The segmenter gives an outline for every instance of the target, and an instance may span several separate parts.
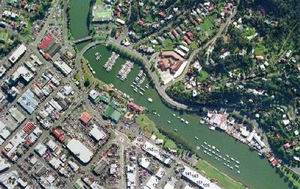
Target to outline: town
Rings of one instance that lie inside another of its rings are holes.
[[[299,111],[298,84],[300,69],[297,42],[291,42],[298,29],[297,24],[287,36],[278,54],[268,37],[275,35],[270,30],[278,32],[281,22],[270,15],[263,5],[237,0],[204,1],[188,0],[145,0],[141,1],[121,0],[33,0],[29,1],[13,0],[2,0],[0,7],[0,188],[22,188],[29,189],[42,188],[113,189],[117,188],[138,189],[193,189],[290,188],[295,189],[300,187],[299,177],[300,169]],[[278,87],[288,87],[286,91],[277,91]],[[265,182],[269,178],[273,182]]]

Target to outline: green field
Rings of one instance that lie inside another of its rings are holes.
[[[9,38],[9,33],[7,31],[1,30],[0,31],[0,43],[7,43]]]
[[[255,48],[255,53],[254,51],[255,56],[264,56],[267,50],[266,50],[265,46],[261,45],[263,44],[258,44]]]
[[[95,15],[95,19],[111,19],[112,17],[112,10],[110,9],[103,9],[105,10],[98,11]]]
[[[208,178],[216,180],[219,186],[220,185],[222,188],[227,189],[244,189],[246,188],[243,184],[238,182],[234,180],[217,169],[211,165],[207,162],[203,160],[199,160],[197,163],[196,167],[198,171],[203,172]]]
[[[177,146],[174,141],[171,140],[159,132],[159,131],[156,126],[154,122],[148,118],[145,114],[142,114],[137,117],[136,121],[143,131],[145,135],[149,137],[153,134],[158,138],[164,140],[164,145],[162,146],[166,149],[176,149],[177,151]]]
[[[202,69],[197,77],[197,81],[200,82],[202,82],[206,80],[209,76],[209,74],[205,71],[203,70]]]

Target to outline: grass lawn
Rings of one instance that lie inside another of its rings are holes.
[[[166,39],[165,41],[164,39],[162,46],[163,46],[163,50],[173,50],[175,46],[175,42],[174,42],[170,39]]]
[[[142,114],[138,116],[136,120],[137,123],[141,128],[146,136],[150,137],[153,133],[159,133],[158,129],[156,127],[154,122],[148,118],[145,114]]]
[[[255,28],[253,28],[247,27],[243,32],[244,37],[248,37],[253,36],[256,32]]]
[[[85,81],[90,81],[90,83],[93,83],[94,79],[94,77],[90,70],[89,69],[88,64],[85,60],[84,63],[82,65],[82,69],[84,80]]]
[[[206,80],[209,76],[209,74],[205,71],[203,70],[202,69],[197,77],[197,81],[200,82],[202,82]]]
[[[245,185],[244,187],[243,184],[234,180],[214,167],[207,162],[203,160],[199,160],[196,165],[197,170],[204,173],[208,178],[216,180],[221,187],[225,189],[245,189]]]
[[[8,32],[4,30],[0,30],[0,43],[8,43],[9,35],[9,33]]]
[[[255,48],[255,53],[254,51],[255,55],[256,56],[264,56],[266,51],[266,49],[264,45],[260,44],[258,44]]]
[[[177,146],[174,141],[166,137],[166,136],[159,132],[159,131],[156,126],[154,122],[148,118],[145,114],[142,114],[138,116],[136,120],[137,124],[141,127],[145,135],[149,137],[153,134],[158,138],[164,140],[164,142],[163,147],[166,149],[173,149],[177,150]]]

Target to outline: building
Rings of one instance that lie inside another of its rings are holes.
[[[142,149],[160,161],[164,164],[168,166],[171,164],[172,160],[170,157],[171,156],[157,146],[147,141],[146,141],[143,146]]]
[[[110,119],[116,123],[118,123],[122,115],[120,111],[119,113],[119,111],[114,109],[113,107],[109,106],[108,105],[103,115],[104,118]]]
[[[138,113],[142,113],[144,111],[144,107],[138,105],[132,102],[129,102],[127,105],[128,108],[132,111]]]
[[[15,83],[18,79],[22,78],[26,83],[28,83],[33,79],[34,75],[31,71],[29,71],[25,66],[21,66],[19,67],[18,67],[16,71],[12,74],[12,79]]]
[[[72,139],[68,142],[67,147],[82,163],[87,164],[91,159],[93,155],[93,152],[90,150],[82,143],[78,140],[74,139]]]
[[[25,45],[21,44],[12,54],[9,58],[9,61],[14,64],[15,63],[23,56],[21,55],[24,55],[27,49]]]
[[[85,125],[86,125],[91,121],[92,117],[88,112],[83,112],[80,117],[80,121]]]
[[[35,99],[34,94],[30,89],[27,89],[18,100],[18,102],[22,108],[30,114],[32,114],[35,110],[37,107],[39,103],[37,99]]]
[[[66,76],[67,76],[72,72],[72,68],[70,67],[68,67],[70,66],[63,61],[61,60],[59,61],[54,61],[54,64],[57,68],[59,70]]]
[[[208,179],[196,171],[190,168],[191,167],[184,166],[184,171],[182,173],[182,177],[188,181],[194,184],[203,189],[221,189],[221,187],[216,184],[212,182]]]
[[[156,189],[159,181],[159,179],[154,176],[151,176],[149,180],[147,182],[144,188],[145,189]]]
[[[186,54],[180,50],[175,48],[176,52],[172,51],[165,51],[161,52],[159,56],[158,65],[157,65],[161,70],[162,71],[166,71],[169,69],[171,74],[175,74],[179,69],[183,63],[185,59],[183,58]]]
[[[95,124],[92,129],[89,133],[89,134],[94,140],[98,141],[102,140],[106,138],[106,134],[102,129],[100,130]]]

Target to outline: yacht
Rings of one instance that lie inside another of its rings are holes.
[[[214,131],[215,129],[215,127],[214,126],[210,126],[209,129]]]
[[[238,169],[237,173],[240,174],[240,171]]]
[[[172,122],[168,120],[167,122],[170,124]]]
[[[199,138],[195,136],[195,139],[198,140]]]
[[[153,99],[152,98],[148,98],[148,102],[153,102]]]
[[[189,122],[187,121],[185,121],[185,124],[189,124]]]
[[[177,114],[173,113],[173,116],[176,117],[176,115]]]

